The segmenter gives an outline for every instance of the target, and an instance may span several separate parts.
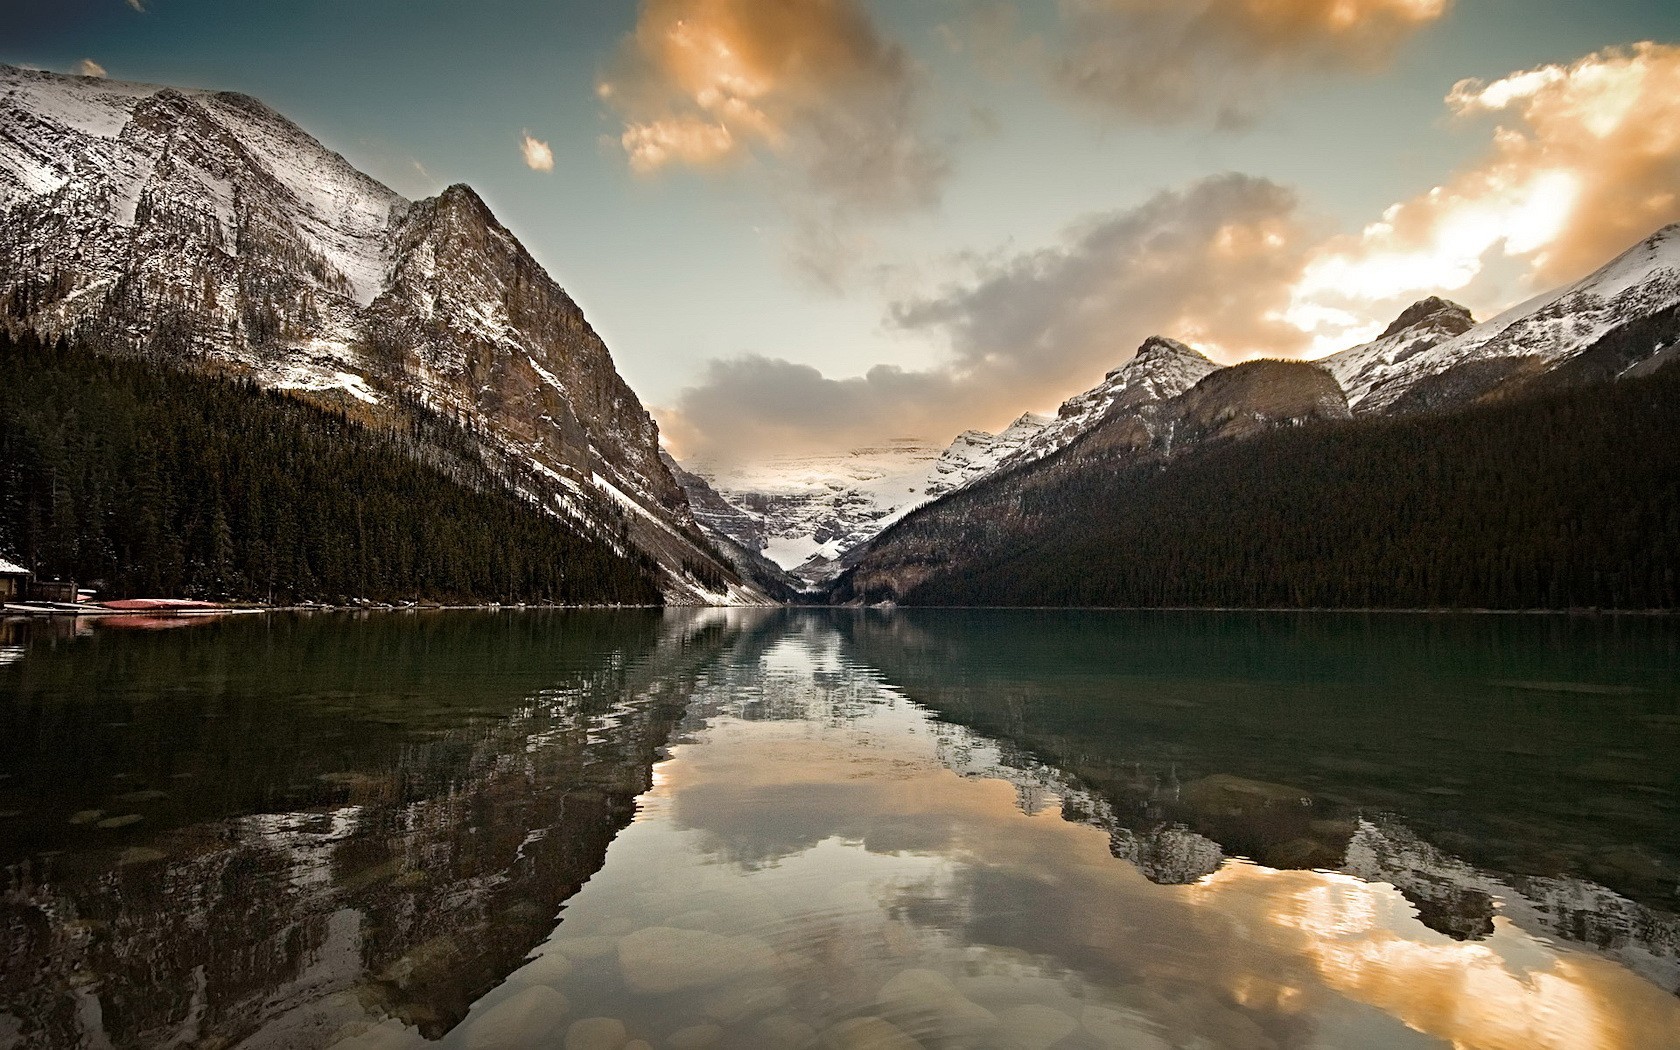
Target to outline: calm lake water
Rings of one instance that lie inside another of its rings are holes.
[[[179,626],[149,621],[0,625],[0,1047],[693,1048],[1680,1047],[1680,623],[1640,618],[1236,614],[714,610],[261,616]]]

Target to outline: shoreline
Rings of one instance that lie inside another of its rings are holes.
[[[0,611],[0,618],[95,618],[144,615],[150,617],[193,618],[282,613],[403,613],[453,611],[503,612],[673,609],[786,609],[889,613],[903,610],[942,611],[1157,613],[1340,614],[1426,616],[1484,615],[1489,616],[1603,616],[1661,618],[1680,615],[1677,609],[1612,609],[1589,607],[1504,609],[1483,607],[1400,608],[1379,607],[1199,606],[1045,606],[1023,605],[922,606],[789,603],[758,605],[595,605],[472,603],[395,605],[384,603],[356,604],[238,605],[216,608],[129,610],[103,608],[29,607],[31,603],[8,603]]]

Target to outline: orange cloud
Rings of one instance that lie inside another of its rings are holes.
[[[1407,38],[1446,15],[1452,0],[1063,0],[1061,34],[1051,51],[1055,80],[1075,96],[1136,119],[1163,123],[1211,115],[1222,124],[1239,123],[1250,116],[1256,93],[1279,75],[1300,71],[1374,68],[1383,64]]]
[[[880,35],[859,0],[643,0],[636,28],[597,85],[599,97],[624,120],[620,143],[633,170],[648,174],[674,165],[711,166],[758,152],[789,162],[816,189],[840,206],[893,209],[931,203],[947,169],[941,151],[927,142],[916,125],[916,78],[904,50]]]
[[[1358,234],[1331,241],[1308,266],[1290,316],[1299,321],[1337,315],[1353,324],[1327,326],[1326,351],[1378,323],[1394,305],[1421,293],[1460,293],[1474,305],[1497,309],[1518,296],[1497,286],[1489,271],[1494,260],[1504,257],[1523,270],[1520,295],[1578,278],[1657,228],[1680,219],[1680,47],[1643,43],[1594,53],[1569,66],[1547,65],[1488,82],[1467,79],[1454,87],[1446,102],[1461,120],[1492,114],[1502,118],[1483,157],[1439,186],[1393,206]]]

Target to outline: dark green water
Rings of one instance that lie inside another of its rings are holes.
[[[711,610],[683,612],[455,613],[240,617],[163,630],[154,622],[0,626],[0,859],[7,871],[0,942],[0,1046],[595,1046],[937,1047],[1248,1046],[1680,1046],[1680,626],[1662,618]]]

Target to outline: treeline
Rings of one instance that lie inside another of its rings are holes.
[[[105,597],[160,595],[288,601],[342,598],[658,604],[651,561],[583,534],[512,495],[507,482],[481,462],[470,433],[411,404],[399,405],[403,427],[377,429],[238,380],[220,379],[157,363],[0,333],[0,551],[44,574],[97,584]]]
[[[1010,525],[971,548],[972,529],[918,537],[914,530],[940,527],[932,514],[899,524],[924,547],[960,551],[898,600],[924,605],[1671,609],[1680,604],[1680,368],[1668,367],[1648,377],[1589,385],[1432,416],[1320,424],[1207,447],[1161,464],[1068,472],[1040,485],[1005,476],[973,496],[973,511],[1008,506]],[[839,594],[874,599],[843,577]]]

